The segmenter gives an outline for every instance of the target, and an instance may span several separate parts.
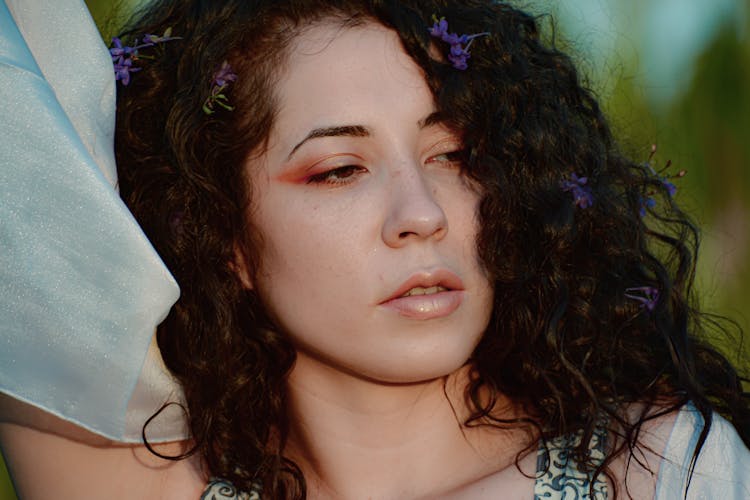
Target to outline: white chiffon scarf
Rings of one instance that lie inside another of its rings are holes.
[[[181,390],[165,368],[153,338],[156,325],[163,320],[180,293],[176,283],[117,194],[113,147],[115,87],[111,58],[82,0],[8,0],[0,3],[0,391],[106,437],[123,442],[140,442],[143,423],[166,402],[182,402]],[[182,412],[174,405],[147,427],[149,441],[168,441],[188,437]]]

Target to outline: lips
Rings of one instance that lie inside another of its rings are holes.
[[[445,269],[430,271],[422,271],[413,275],[398,287],[395,292],[378,305],[390,309],[407,318],[424,320],[448,316],[460,306],[464,295],[464,287],[460,277]]]
[[[442,286],[435,286],[427,288],[417,286],[411,289],[405,293],[402,297],[410,296],[423,295],[428,295],[437,293],[445,291],[448,291],[448,289]]]

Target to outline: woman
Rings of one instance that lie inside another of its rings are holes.
[[[748,463],[748,403],[735,372],[717,352],[699,342],[700,316],[690,305],[695,231],[670,198],[670,181],[620,156],[595,100],[582,88],[570,60],[540,42],[536,24],[529,15],[495,2],[462,3],[311,1],[157,3],[134,24],[112,52],[119,80],[116,146],[120,193],[182,288],[180,298],[158,330],[159,347],[167,365],[183,386],[192,439],[186,459],[161,471],[135,465],[119,478],[155,477],[150,495],[198,495],[208,475],[223,478],[204,489],[208,496],[230,485],[262,498],[527,498],[546,495],[678,497],[695,465],[689,494],[748,494],[747,485],[730,470]],[[186,450],[159,449],[155,453],[175,457]],[[667,259],[659,260],[657,244],[669,250]],[[680,443],[681,431],[696,441]],[[734,453],[717,459],[718,449]]]

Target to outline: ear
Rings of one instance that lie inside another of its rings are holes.
[[[254,288],[246,258],[245,256],[237,244],[234,244],[234,259],[229,262],[229,268],[240,280],[243,285],[247,290],[251,290]]]

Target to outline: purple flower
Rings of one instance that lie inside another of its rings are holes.
[[[441,40],[452,46],[464,44],[470,39],[466,34],[459,35],[455,33],[446,33],[441,36]]]
[[[640,204],[639,213],[643,218],[647,213],[647,209],[655,208],[656,202],[653,198],[649,196],[649,197],[640,199]]]
[[[237,75],[233,71],[231,67],[227,61],[223,61],[222,65],[216,73],[214,73],[212,80],[212,84],[214,88],[219,87],[225,87],[229,82],[233,82],[237,80]]]
[[[658,302],[660,294],[658,288],[647,286],[640,287],[633,287],[625,289],[625,297],[641,303],[641,307],[650,312],[654,310]]]
[[[126,58],[120,57],[117,62],[114,63],[114,67],[115,77],[116,81],[121,81],[122,85],[127,86],[130,81],[130,74],[134,72],[140,71],[140,68],[134,67],[132,65],[132,61],[130,58]]]
[[[456,57],[468,57],[470,54],[459,44],[455,45],[452,45],[450,49],[450,54]]]
[[[447,34],[448,25],[447,21],[443,18],[438,20],[435,16],[433,16],[434,24],[429,30],[431,36],[441,38]]]
[[[464,70],[468,68],[467,60],[470,56],[470,53],[463,47],[459,44],[455,45],[452,45],[448,56],[448,59],[453,65],[456,69]]]
[[[121,56],[125,54],[125,50],[120,39],[117,37],[112,37],[112,43],[114,46],[109,49],[111,56]]]
[[[469,56],[455,56],[449,53],[448,59],[451,63],[453,67],[459,70],[467,70],[468,66],[467,60]]]
[[[143,56],[139,56],[139,49],[151,47],[158,43],[179,39],[181,37],[171,37],[171,27],[167,29],[162,37],[149,34],[144,35],[142,44],[138,44],[138,39],[135,39],[135,46],[123,46],[122,41],[117,37],[112,38],[112,46],[109,50],[113,63],[116,81],[120,81],[123,85],[127,86],[130,81],[130,74],[138,71],[142,68],[133,67],[133,61],[137,61],[140,59],[150,59],[150,57]]]
[[[686,170],[680,170],[677,174],[673,175],[662,176],[661,173],[669,169],[672,164],[672,160],[668,160],[663,168],[657,173],[653,168],[650,163],[656,151],[656,145],[653,145],[648,160],[645,165],[651,173],[654,176],[661,182],[670,197],[674,197],[677,191],[677,187],[668,179],[675,178],[680,178],[687,174]]]
[[[428,29],[432,37],[439,38],[444,42],[450,44],[450,50],[447,57],[454,68],[461,70],[466,70],[468,66],[467,60],[470,56],[468,50],[474,38],[490,34],[487,32],[470,35],[451,33],[448,32],[448,23],[444,18],[438,19],[433,15],[434,25]]]
[[[574,200],[576,206],[583,209],[590,207],[593,203],[593,196],[590,189],[587,185],[588,180],[587,177],[578,177],[576,173],[571,173],[570,179],[563,179],[561,182],[561,186],[563,191],[572,193]]]
[[[125,55],[130,56],[136,51],[133,47],[123,46],[121,40],[116,37],[112,38],[113,47],[109,49],[110,53],[113,58],[118,57]]]
[[[227,110],[231,111],[235,108],[229,104],[229,100],[224,92],[231,82],[236,81],[237,76],[233,71],[231,67],[227,61],[223,61],[219,69],[214,73],[212,77],[210,93],[202,105],[202,109],[205,114],[210,115],[215,112],[214,105],[217,105]]]
[[[663,178],[661,181],[663,185],[667,190],[668,193],[670,197],[672,197],[676,194],[677,190],[677,187],[670,181],[666,178]]]

